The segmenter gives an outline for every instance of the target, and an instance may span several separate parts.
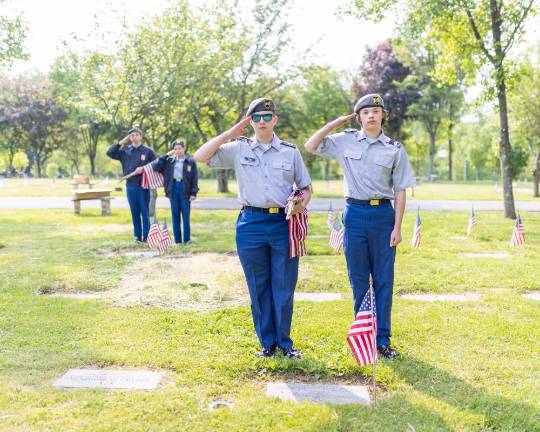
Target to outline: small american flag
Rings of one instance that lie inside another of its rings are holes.
[[[295,189],[288,198],[288,200],[285,208],[287,213],[289,236],[289,258],[300,257],[306,255],[306,250],[305,241],[308,231],[308,214],[307,209],[301,210],[303,211],[292,216],[290,214],[293,209],[295,201],[302,200],[304,196],[303,190]]]
[[[143,169],[141,181],[141,186],[145,189],[157,189],[164,186],[164,182],[163,175],[159,172],[154,171],[152,167],[152,162],[143,166]]]
[[[470,236],[472,232],[473,228],[476,224],[476,219],[474,209],[472,206],[471,211],[468,225],[467,232],[467,236]]]
[[[334,224],[335,216],[332,205],[331,201],[330,203],[327,218],[327,225],[330,230],[331,230]]]
[[[415,225],[412,240],[412,246],[417,249],[420,245],[421,239],[421,220],[419,214],[419,210],[418,208],[417,212]]]
[[[335,219],[330,232],[329,245],[337,252],[339,252],[343,245],[344,229],[340,223],[338,218]]]
[[[372,284],[365,295],[359,309],[347,335],[347,340],[357,362],[360,366],[364,365],[371,364],[377,361],[377,351],[375,347],[377,330],[376,317],[376,313],[374,305],[375,299]]]
[[[147,238],[147,244],[150,249],[154,248],[154,247],[158,246],[161,240],[162,236],[161,230],[158,224],[156,217],[154,215],[154,220],[150,228]]]
[[[160,254],[163,254],[168,247],[168,246],[172,244],[172,241],[168,231],[167,224],[165,219],[164,223],[161,229],[161,237],[160,241],[158,245],[158,249]]]
[[[518,217],[516,219],[512,235],[511,242],[511,246],[515,247],[519,246],[523,246],[525,242],[525,232],[521,219],[520,215],[518,213]]]

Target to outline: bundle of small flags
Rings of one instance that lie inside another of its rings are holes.
[[[292,216],[292,212],[296,204],[302,201],[304,194],[302,190],[296,188],[288,198],[285,208],[288,222],[289,240],[289,258],[300,257],[306,255],[305,239],[307,238],[308,228],[308,212],[306,208]]]
[[[162,255],[168,247],[168,246],[172,244],[172,240],[169,234],[167,226],[166,219],[165,218],[164,224],[160,227],[155,216],[154,215],[154,220],[150,228],[147,238],[147,244],[150,249],[157,247],[160,255]]]
[[[421,241],[421,220],[419,214],[419,207],[417,210],[416,220],[412,239],[412,246],[417,249],[420,245]]]
[[[152,167],[152,163],[148,163],[142,167],[143,169],[141,180],[141,186],[145,189],[157,189],[164,186],[164,180],[163,175],[159,172],[154,171]]]
[[[520,215],[518,213],[515,223],[510,244],[512,247],[523,246],[525,243],[525,232]]]

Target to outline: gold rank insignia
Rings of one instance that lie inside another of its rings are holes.
[[[265,109],[271,109],[271,102],[272,104],[271,100],[266,100],[265,99],[264,104]]]
[[[382,105],[382,100],[380,96],[373,96],[372,99],[372,103],[375,105]]]

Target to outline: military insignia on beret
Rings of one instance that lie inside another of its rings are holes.
[[[372,97],[372,103],[375,105],[382,105],[382,99],[381,97],[376,95]]]
[[[271,102],[272,104],[271,100],[266,100],[265,99],[264,104],[265,109],[271,109]]]

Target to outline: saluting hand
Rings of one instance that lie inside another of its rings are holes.
[[[349,121],[357,115],[353,113],[351,114],[339,117],[336,119],[330,122],[327,126],[331,128],[332,130],[340,127],[347,123]]]
[[[232,128],[228,130],[228,133],[230,137],[230,139],[235,139],[240,136],[244,134],[248,125],[250,121],[250,117],[246,117],[243,119],[232,127]]]
[[[129,134],[127,135],[118,143],[122,146],[126,145],[130,140],[130,136]]]

